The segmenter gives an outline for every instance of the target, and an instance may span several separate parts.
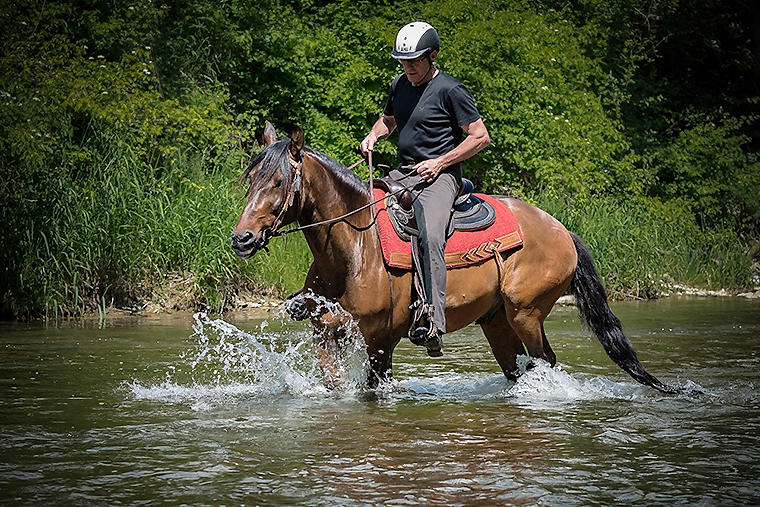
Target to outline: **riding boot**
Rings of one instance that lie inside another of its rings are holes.
[[[434,336],[424,343],[429,357],[439,357],[443,356],[443,343],[442,338],[443,332],[437,331]]]
[[[420,346],[424,346],[427,350],[429,357],[441,357],[443,354],[443,343],[442,339],[443,333],[438,329],[433,321],[429,317],[425,316],[419,320],[418,324],[409,334],[410,341],[414,344]]]

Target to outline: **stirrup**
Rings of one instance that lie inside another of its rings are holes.
[[[416,327],[410,334],[409,338],[412,343],[418,346],[424,346],[427,350],[428,357],[441,357],[443,354],[443,348],[442,333],[438,331],[434,324],[429,324],[427,327],[423,326]]]
[[[441,357],[443,354],[442,332],[437,327],[430,317],[424,316],[414,321],[419,325],[410,330],[409,334],[409,338],[412,343],[419,346],[424,346],[427,350],[428,357]]]

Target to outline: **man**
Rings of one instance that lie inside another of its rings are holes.
[[[414,194],[420,193],[414,204],[422,253],[422,277],[426,295],[426,303],[432,307],[432,320],[411,333],[410,339],[416,344],[426,346],[429,356],[436,357],[442,355],[442,334],[446,331],[445,314],[446,269],[444,257],[446,234],[451,208],[461,185],[461,162],[475,155],[490,143],[489,136],[468,89],[451,76],[440,71],[434,65],[440,46],[438,32],[430,25],[423,22],[414,22],[404,26],[398,33],[391,56],[401,62],[404,72],[393,80],[383,113],[359,147],[366,156],[379,140],[386,139],[395,129],[399,132],[398,151],[401,165],[389,175],[395,179],[404,179],[404,184],[414,185]]]

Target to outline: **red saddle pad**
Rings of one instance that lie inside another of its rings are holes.
[[[447,241],[444,252],[447,269],[458,268],[477,263],[492,257],[495,253],[518,247],[523,244],[522,233],[516,218],[510,209],[506,205],[490,196],[482,194],[474,194],[492,205],[496,213],[495,222],[487,228],[474,231],[456,231]],[[376,207],[384,260],[388,266],[409,270],[412,266],[411,244],[401,239],[397,234],[390,221],[384,199],[375,205]],[[380,199],[387,193],[383,190],[374,188],[374,200]]]

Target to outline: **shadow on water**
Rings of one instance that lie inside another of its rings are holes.
[[[446,336],[446,356],[434,361],[405,341],[394,352],[394,378],[374,391],[365,390],[366,354],[355,339],[345,343],[340,389],[328,389],[314,359],[308,327],[276,316],[264,321],[225,321],[198,314],[191,323],[75,330],[12,325],[3,330],[0,388],[4,415],[0,437],[6,442],[0,484],[6,502],[129,503],[160,501],[175,503],[343,504],[392,503],[468,504],[472,503],[609,504],[614,502],[747,504],[760,502],[758,454],[760,429],[759,385],[760,305],[750,300],[677,300],[618,304],[614,307],[646,368],[675,385],[701,387],[709,394],[698,398],[665,395],[640,385],[612,364],[596,341],[580,331],[573,309],[556,309],[547,324],[547,333],[561,364],[554,370],[541,362],[511,383],[502,376],[477,326]]]

